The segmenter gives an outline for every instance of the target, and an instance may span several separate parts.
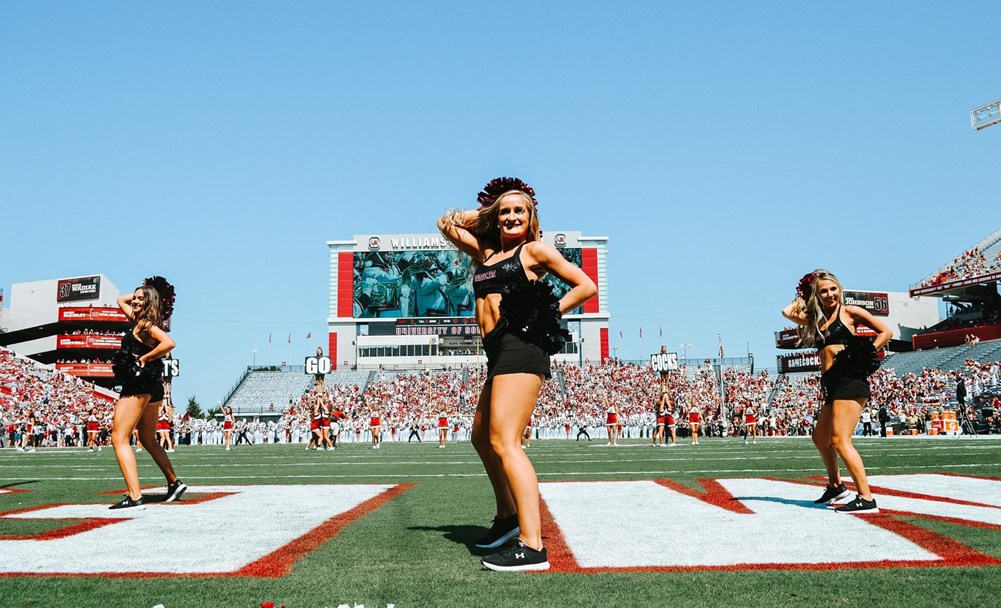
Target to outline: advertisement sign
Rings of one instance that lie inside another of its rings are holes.
[[[82,349],[86,348],[103,349],[119,349],[121,344],[121,336],[111,335],[62,335],[57,338],[57,349]]]
[[[114,377],[111,363],[59,363],[54,366],[56,370],[75,376],[84,377]]]
[[[57,286],[57,302],[88,300],[98,299],[100,296],[100,276],[92,276],[59,280]]]
[[[818,371],[820,368],[820,356],[815,352],[803,352],[790,355],[781,355],[777,357],[777,366],[780,373],[805,372]]]
[[[454,249],[389,251],[374,250],[353,253],[353,318],[433,318],[474,316],[473,269],[469,256]],[[563,297],[571,288],[557,278],[547,275],[543,280],[551,286],[557,297]],[[579,267],[582,263],[581,248],[565,248],[559,250],[565,259]],[[581,313],[579,308],[567,314]]]
[[[887,292],[870,292],[866,291],[844,290],[844,300],[846,305],[853,305],[863,308],[875,316],[889,316],[889,297]]]
[[[795,328],[787,328],[775,333],[776,348],[780,348],[784,349],[791,348],[797,348],[797,344],[799,337]]]
[[[91,321],[127,323],[128,319],[119,308],[103,307],[64,307],[59,309],[58,317],[59,321]]]

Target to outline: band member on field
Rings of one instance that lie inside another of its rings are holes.
[[[530,417],[522,436],[522,448],[529,448],[531,444],[532,435],[534,431],[534,416]]]
[[[852,435],[865,405],[871,397],[868,377],[878,368],[879,362],[876,352],[888,343],[893,332],[862,307],[844,305],[843,289],[839,280],[826,270],[819,269],[802,277],[797,288],[797,297],[781,311],[785,317],[799,326],[799,346],[817,346],[821,362],[824,403],[817,416],[813,439],[827,470],[828,484],[822,496],[815,503],[831,504],[850,495],[840,476],[838,457],[843,461],[856,485],[856,498],[835,510],[844,513],[877,513],[878,509],[870,490],[862,459],[852,444]],[[866,326],[879,333],[874,342],[857,336],[858,326]]]
[[[544,379],[550,377],[550,356],[561,350],[570,334],[559,324],[562,314],[577,308],[596,293],[596,286],[581,269],[566,260],[555,248],[541,241],[534,190],[518,178],[500,178],[490,181],[478,197],[480,209],[451,212],[439,219],[438,226],[444,237],[473,259],[476,316],[487,357],[487,376],[474,417],[472,441],[491,481],[496,501],[496,517],[488,535],[475,544],[484,549],[498,548],[517,536],[518,543],[480,561],[486,568],[499,571],[549,569],[548,555],[542,543],[539,486],[533,466],[518,441],[536,405]],[[541,278],[550,272],[572,288],[559,299]]]
[[[133,429],[138,429],[139,437],[167,480],[167,502],[178,500],[187,488],[177,477],[166,453],[156,440],[155,432],[160,405],[163,399],[163,366],[161,358],[175,347],[175,343],[162,327],[169,319],[173,311],[174,289],[163,277],[151,277],[133,293],[119,297],[117,303],[130,322],[130,327],[123,337],[120,351],[115,355],[113,367],[116,379],[123,386],[115,406],[112,428],[112,443],[128,492],[121,501],[109,508],[116,509],[144,507],[145,502],[140,489],[136,459],[129,442]]]

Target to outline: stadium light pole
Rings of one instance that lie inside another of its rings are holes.
[[[252,368],[256,367],[256,355],[258,351],[257,349],[251,349],[253,359]]]
[[[1001,123],[1001,99],[981,106],[970,111],[971,126],[974,130],[979,131],[995,125]]]
[[[684,343],[679,345],[683,350],[684,354],[684,357],[685,365],[687,365],[687,352],[688,348],[692,348],[695,346],[692,344],[688,343]]]

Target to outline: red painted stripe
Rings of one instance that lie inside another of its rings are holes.
[[[303,536],[235,572],[199,573],[187,573],[183,574],[152,572],[140,572],[68,573],[64,574],[19,572],[0,573],[0,578],[15,577],[69,577],[148,578],[194,578],[239,577],[279,578],[291,572],[293,565],[305,554],[312,551],[335,536],[350,524],[394,499],[417,484],[410,483],[396,485],[350,510],[332,518]],[[27,511],[61,505],[44,505],[23,510]],[[214,499],[224,494],[209,494]],[[183,501],[189,504],[194,501]]]
[[[353,316],[353,267],[354,261],[352,252],[338,252],[338,259],[337,296],[337,317],[350,318]]]
[[[334,371],[338,369],[337,348],[337,332],[330,332],[328,335],[328,356],[331,362],[331,367]]]
[[[902,537],[941,557],[941,560],[910,561],[894,560],[808,564],[771,563],[765,564],[736,564],[724,566],[685,566],[617,567],[586,568],[579,565],[548,508],[543,500],[540,511],[542,522],[542,534],[550,559],[551,569],[547,572],[552,574],[645,573],[709,571],[750,571],[771,570],[826,571],[857,569],[876,569],[986,566],[1001,565],[1001,559],[986,555],[956,541],[915,525],[895,518],[892,512],[882,511],[878,514],[856,516]],[[721,493],[712,487],[716,480],[699,479],[699,483],[708,491],[703,495],[689,487],[675,488],[676,482],[668,480],[655,480],[660,484],[706,501],[717,500],[730,493],[720,486]],[[952,522],[981,527],[985,525],[964,520],[956,520]],[[922,518],[949,521],[948,519],[921,515]],[[844,515],[832,513],[831,517],[844,517]],[[718,505],[731,510],[730,506]],[[987,525],[991,530],[997,527]],[[785,479],[780,481],[796,481]]]
[[[609,357],[609,339],[608,328],[600,328],[600,358],[601,362],[606,361]]]
[[[698,483],[703,487],[703,492],[669,479],[657,479],[654,483],[714,506],[719,507],[731,512],[741,514],[753,514],[754,512],[739,501],[715,479],[699,479]]]
[[[598,279],[598,257],[596,248],[582,248],[582,269],[585,273],[599,288],[599,293],[601,288]],[[584,303],[583,310],[584,313],[596,313],[600,312],[599,294]]]

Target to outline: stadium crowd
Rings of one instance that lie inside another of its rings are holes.
[[[958,257],[935,276],[920,283],[920,287],[940,285],[960,280],[987,275],[1001,270],[1001,251],[990,259],[975,246]]]
[[[338,439],[343,442],[368,442],[370,418],[374,415],[381,417],[383,441],[434,441],[441,417],[448,418],[450,440],[467,441],[484,373],[478,366],[453,370],[383,373],[363,387],[355,385],[325,385],[326,394],[339,422]],[[686,412],[694,405],[702,412],[702,433],[712,436],[739,435],[744,408],[752,405],[758,413],[761,436],[810,435],[820,402],[819,375],[775,376],[736,367],[724,368],[721,381],[716,369],[705,364],[670,375],[666,382],[680,437],[689,434]],[[601,364],[553,365],[553,377],[544,383],[532,425],[536,438],[571,438],[583,429],[591,439],[605,438],[606,410],[611,403],[618,407],[623,438],[651,437],[656,420],[654,409],[661,392],[662,378],[648,366],[610,360]],[[104,441],[109,428],[112,402],[97,397],[90,383],[48,369],[0,349],[0,416],[5,429],[0,444],[7,447],[25,446],[29,427],[39,446],[82,446],[88,412],[96,407]],[[927,432],[931,419],[956,408],[958,380],[963,378],[971,403],[985,402],[978,428],[1000,433],[1001,364],[968,360],[961,371],[926,369],[919,374],[896,375],[892,369],[880,369],[870,378],[873,396],[856,430],[860,434],[874,433],[873,424],[880,420],[901,431]],[[269,419],[250,418],[236,421],[235,443],[307,443],[311,437],[308,401],[317,391],[315,386]],[[177,443],[223,444],[222,421],[192,418],[179,410],[173,423]],[[976,417],[974,408],[966,409],[967,416]]]

